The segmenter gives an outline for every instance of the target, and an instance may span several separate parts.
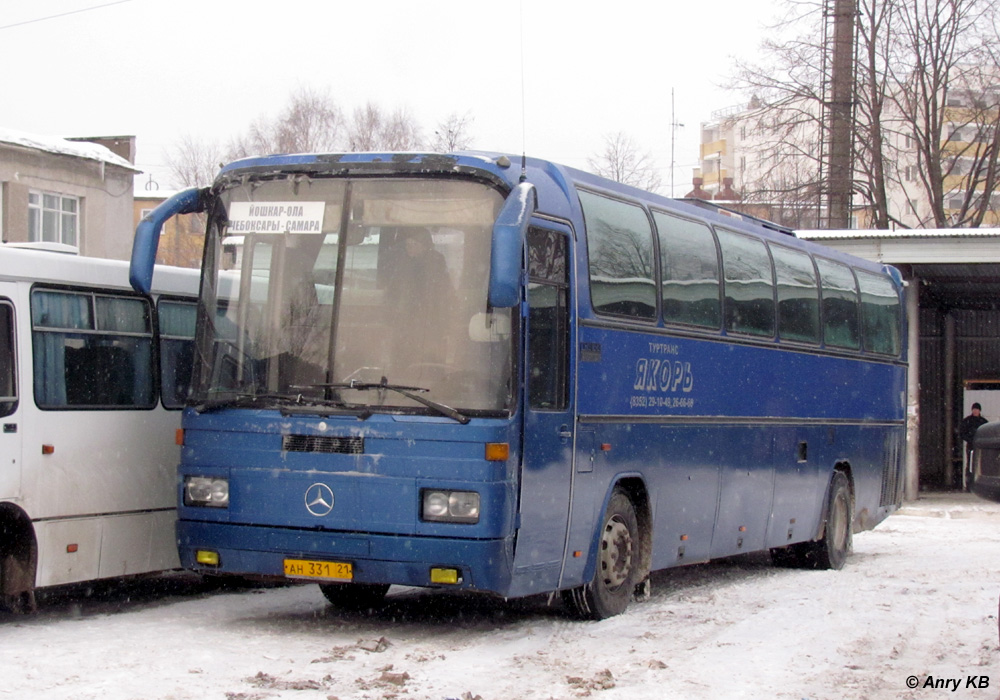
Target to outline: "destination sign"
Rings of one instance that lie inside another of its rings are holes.
[[[232,202],[229,208],[229,234],[239,234],[322,233],[325,202]]]

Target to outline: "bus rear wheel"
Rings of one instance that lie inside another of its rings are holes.
[[[365,610],[379,606],[383,601],[390,587],[390,584],[339,583],[319,584],[321,591],[331,605],[335,607],[347,610]]]
[[[818,541],[800,543],[783,548],[771,550],[772,560],[777,565],[805,568],[838,570],[843,568],[852,544],[852,517],[853,513],[851,491],[847,476],[843,471],[835,471],[830,484],[823,534]]]
[[[564,600],[580,618],[599,620],[620,614],[626,609],[636,588],[641,567],[640,540],[638,523],[634,505],[626,493],[618,488],[612,494],[602,521],[594,578],[590,583],[563,593]]]

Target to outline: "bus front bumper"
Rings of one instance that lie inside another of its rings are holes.
[[[485,591],[506,595],[510,588],[513,539],[474,540],[470,539],[383,535],[301,530],[179,520],[176,526],[181,564],[184,568],[207,574],[225,574],[326,583],[348,580],[360,583],[379,583]],[[306,562],[312,565],[289,567],[298,573],[286,574],[286,561]],[[442,572],[457,571],[454,582],[442,582]],[[349,579],[325,577],[333,570],[337,576],[350,575]],[[218,563],[203,563],[214,558]],[[327,563],[338,565],[332,570]]]

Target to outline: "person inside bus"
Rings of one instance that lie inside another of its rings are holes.
[[[399,229],[396,240],[403,247],[394,258],[394,269],[387,286],[390,297],[390,308],[394,308],[394,321],[391,331],[393,339],[393,363],[396,370],[427,369],[433,365],[443,365],[446,360],[449,310],[453,290],[444,255],[435,248],[431,233],[426,227]],[[421,379],[408,371],[409,382]]]
[[[978,402],[972,404],[970,414],[963,419],[961,423],[959,433],[960,437],[965,443],[965,454],[963,488],[968,489],[971,479],[971,470],[972,466],[971,455],[973,447],[973,442],[975,434],[979,427],[988,422],[986,418],[981,415],[981,406]]]

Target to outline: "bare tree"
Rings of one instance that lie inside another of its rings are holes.
[[[854,196],[870,214],[870,224],[881,229],[900,223],[904,213],[926,226],[980,226],[990,209],[997,182],[997,159],[1000,118],[1000,63],[996,54],[995,22],[999,0],[858,0],[855,78],[850,122],[854,153]],[[736,84],[760,100],[760,109],[751,114],[751,129],[757,136],[761,162],[773,165],[743,185],[748,199],[767,198],[787,203],[810,193],[820,202],[827,196],[830,116],[829,73],[824,47],[831,0],[790,2],[792,20],[782,28],[800,27],[798,35],[764,44],[765,64],[741,66]],[[795,153],[801,160],[815,165],[799,169],[800,180],[789,179],[784,172]],[[893,210],[893,193],[912,210]],[[913,203],[929,202],[929,212]],[[773,185],[778,180],[785,182],[784,190]]]
[[[334,152],[345,149],[353,151],[396,150],[415,150],[421,147],[420,124],[404,106],[388,113],[373,101],[355,110],[349,124],[345,119],[340,108],[328,92],[302,88],[291,94],[285,107],[276,116],[260,115],[243,131],[223,145],[185,135],[167,156],[173,181],[180,186],[206,185],[212,181],[220,163],[248,156],[278,153]]]
[[[642,153],[632,137],[622,132],[605,136],[604,151],[588,158],[588,165],[596,174],[618,182],[654,192],[658,191],[661,185],[661,177],[649,152]]]
[[[232,159],[256,154],[317,152],[338,150],[342,145],[344,129],[344,120],[341,110],[328,92],[318,92],[305,87],[291,94],[288,105],[275,118],[259,117],[252,123],[246,132],[230,142],[227,155]]]
[[[200,139],[188,134],[181,137],[174,149],[166,154],[166,158],[171,177],[171,184],[176,187],[182,188],[208,185],[213,181],[220,163],[225,157],[223,150],[218,144]]]
[[[996,181],[998,127],[1000,123],[1000,67],[990,39],[980,28],[996,28],[997,0],[922,0],[900,4],[897,24],[900,29],[899,52],[889,64],[888,78],[897,88],[891,94],[904,131],[911,133],[915,144],[917,181],[931,205],[930,223],[936,227],[980,225],[989,209]],[[913,190],[908,181],[903,180],[904,189]]]
[[[421,147],[420,125],[407,108],[396,108],[385,121],[382,137],[382,146],[385,150],[398,151],[416,150]]]
[[[438,124],[432,144],[431,150],[438,152],[449,152],[467,150],[471,147],[472,138],[469,132],[473,119],[468,111],[463,116],[453,112],[442,122]]]
[[[364,107],[356,108],[348,132],[348,150],[353,151],[408,150],[420,148],[420,130],[419,125],[406,108],[400,108],[388,115],[377,103],[369,101]]]
[[[355,109],[349,130],[348,139],[348,150],[353,151],[377,151],[382,127],[383,116],[380,108],[370,100],[366,105]]]

